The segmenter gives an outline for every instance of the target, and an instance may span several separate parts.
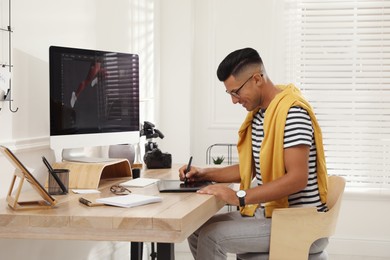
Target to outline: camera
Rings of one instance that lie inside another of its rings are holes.
[[[171,168],[172,162],[172,158],[171,154],[161,152],[156,142],[153,142],[153,138],[159,138],[163,139],[164,137],[161,131],[155,128],[155,125],[148,121],[144,121],[144,124],[140,132],[140,136],[146,136],[147,142],[145,145],[145,150],[144,161],[148,169]]]

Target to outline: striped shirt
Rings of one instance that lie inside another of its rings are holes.
[[[284,149],[285,149],[299,145],[306,145],[310,146],[308,182],[306,188],[294,194],[289,195],[288,201],[290,207],[297,207],[312,206],[317,207],[318,211],[327,211],[327,206],[321,202],[318,188],[316,166],[316,148],[314,138],[314,133],[310,117],[305,109],[298,107],[291,107],[287,115],[285,128],[284,131]],[[261,145],[264,138],[264,130],[263,125],[265,114],[266,114],[264,110],[259,110],[259,111],[252,120],[252,148],[256,172],[256,177],[258,185],[262,185],[262,179],[260,169],[260,157],[259,159]]]

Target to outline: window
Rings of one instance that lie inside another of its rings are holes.
[[[131,46],[132,53],[136,53],[139,54],[140,73],[140,123],[143,123],[145,120],[153,122],[155,121],[155,90],[156,64],[155,27],[156,24],[155,17],[158,7],[155,0],[130,0],[130,15],[129,26],[131,41]]]
[[[390,1],[368,0],[364,1],[352,0],[286,0],[287,50],[287,80],[295,83],[311,103],[316,113],[323,132],[326,157],[329,174],[333,174],[346,177],[349,186],[371,187],[378,188],[390,188],[390,5]]]

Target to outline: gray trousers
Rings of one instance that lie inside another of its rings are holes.
[[[227,253],[237,254],[241,254],[250,252],[265,253],[269,252],[271,223],[272,219],[264,217],[264,213],[262,209],[258,209],[253,217],[244,217],[237,211],[216,215],[211,218],[188,238],[188,242],[194,259],[199,260],[206,260],[210,259],[217,260],[223,260],[227,259]],[[323,241],[312,246],[311,253],[321,252],[327,246],[327,238]]]

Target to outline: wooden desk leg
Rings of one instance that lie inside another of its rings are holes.
[[[131,255],[130,259],[133,260],[142,260],[143,250],[143,242],[131,242]]]
[[[157,259],[160,260],[173,260],[175,259],[174,252],[174,243],[157,243]]]

